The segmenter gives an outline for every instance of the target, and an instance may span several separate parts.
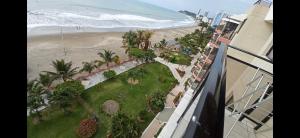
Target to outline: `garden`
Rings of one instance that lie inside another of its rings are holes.
[[[183,65],[185,65],[189,66],[191,63],[192,57],[191,57],[180,52],[171,52],[167,51],[165,52],[160,54],[160,57],[165,59],[172,63]]]
[[[143,64],[121,74],[114,76],[114,73],[108,72],[109,79],[86,90],[82,90],[81,94],[75,95],[75,99],[80,99],[70,102],[68,108],[61,108],[64,103],[56,104],[47,108],[39,113],[41,120],[38,124],[34,122],[35,117],[33,114],[27,118],[27,136],[31,138],[50,138],[54,137],[58,138],[75,137],[105,137],[109,136],[116,137],[140,137],[143,130],[147,127],[154,117],[156,113],[162,110],[164,98],[159,98],[167,95],[167,94],[178,82],[172,75],[168,68],[160,63],[155,62],[153,63]],[[69,91],[81,89],[76,82],[67,82],[57,86],[53,93],[65,92],[66,86],[68,84],[67,90]],[[130,83],[129,78],[135,81],[134,85]],[[154,100],[158,97],[158,101]]]

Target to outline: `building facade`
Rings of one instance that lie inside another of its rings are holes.
[[[186,90],[177,107],[160,133],[158,138],[197,137],[217,137],[232,138],[269,138],[273,137],[273,123],[272,119],[273,115],[273,45],[273,8],[271,2],[259,0],[246,12],[246,18],[240,21],[235,27],[229,26],[231,30],[231,36],[226,38],[230,41],[226,45],[218,39],[221,35],[217,36],[218,38],[214,38],[209,42],[205,51],[195,64],[192,70],[193,75],[189,81],[189,86]],[[223,101],[219,99],[223,92],[225,106],[219,107]],[[219,30],[216,29],[216,34],[224,34],[225,29]],[[215,74],[218,68],[221,74]],[[213,85],[215,82],[222,85]],[[221,82],[225,82],[225,88]],[[225,107],[225,113],[221,110]],[[218,90],[218,94],[213,92]]]

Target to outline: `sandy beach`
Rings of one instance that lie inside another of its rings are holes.
[[[111,50],[121,57],[121,61],[128,60],[128,57],[125,53],[125,49],[121,48],[122,44],[122,36],[125,32],[98,32],[86,33],[74,33],[64,34],[62,39],[61,35],[51,35],[33,36],[27,38],[27,78],[30,80],[37,78],[39,73],[42,71],[53,71],[51,64],[52,61],[56,59],[64,59],[67,61],[72,61],[74,67],[81,67],[84,61],[88,62],[101,58],[96,54],[104,49]],[[153,31],[154,33],[151,39],[152,44],[158,42],[164,38],[167,40],[173,39],[176,37],[180,37],[188,33],[192,32],[199,27],[178,27],[180,28],[158,29]]]

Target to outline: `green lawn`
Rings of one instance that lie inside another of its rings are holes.
[[[125,113],[129,116],[135,118],[139,112],[146,108],[146,97],[144,96],[158,91],[162,92],[167,95],[168,92],[175,86],[177,81],[172,75],[172,74],[166,66],[156,62],[155,63],[143,64],[133,69],[136,69],[142,67],[148,72],[140,81],[139,85],[132,86],[127,83],[127,72],[123,73],[119,75],[114,79],[109,80],[99,84],[91,88],[86,90],[82,96],[91,107],[98,113],[100,122],[97,133],[94,137],[106,137],[106,132],[110,129],[111,125],[111,118],[100,110],[101,105],[107,100],[111,99],[119,102],[121,111]],[[80,120],[88,117],[88,114],[82,106],[78,104],[79,105],[74,105],[74,111],[69,115],[65,116],[63,112],[54,107],[45,111],[46,116],[47,114],[46,120],[37,125],[32,125],[32,118],[28,116],[27,123],[27,132],[28,132],[27,136],[30,138],[75,138],[76,136],[75,131],[79,124]],[[155,115],[149,112],[144,123],[139,123],[144,131],[145,129],[154,117]],[[164,77],[166,81],[163,83],[159,81],[159,77]]]
[[[169,62],[176,63],[174,64],[188,65],[188,67],[191,63],[192,57],[191,57],[180,52],[166,52],[165,54],[167,55],[163,58],[167,58]]]

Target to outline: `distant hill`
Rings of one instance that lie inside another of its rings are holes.
[[[185,14],[194,18],[196,18],[196,14],[192,12],[184,10],[181,10],[177,12],[179,12]]]

